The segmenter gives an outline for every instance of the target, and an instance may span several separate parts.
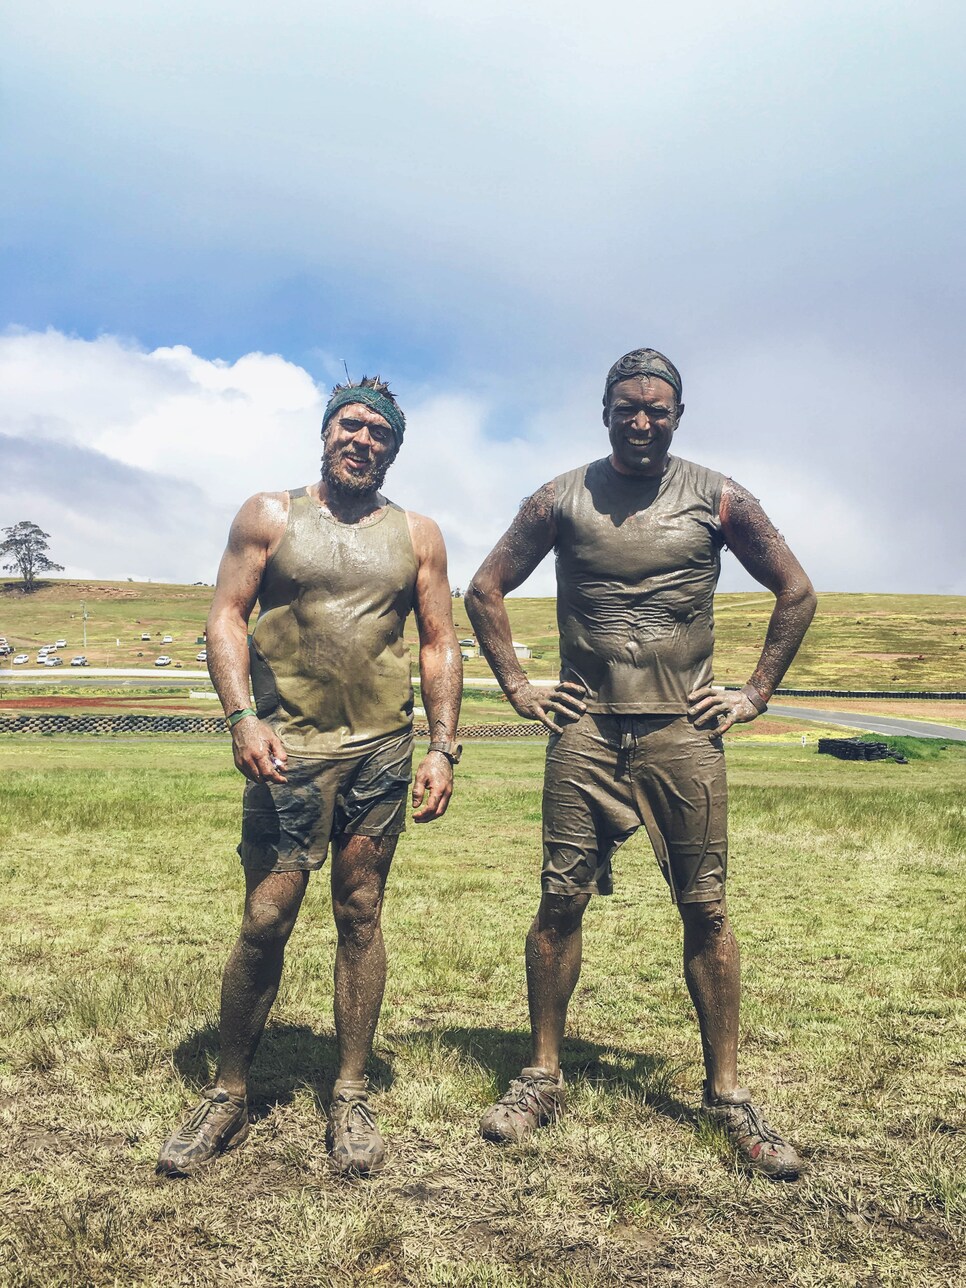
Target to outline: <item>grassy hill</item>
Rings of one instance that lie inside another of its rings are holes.
[[[966,596],[843,594],[820,594],[817,617],[785,682],[788,686],[887,689],[963,689],[966,685]],[[212,592],[211,587],[119,582],[49,581],[29,597],[20,593],[17,582],[0,583],[0,632],[18,649],[34,654],[40,644],[66,638],[69,652],[84,651],[92,665],[149,666],[160,651],[187,665],[193,665]],[[721,682],[743,682],[752,671],[763,640],[773,600],[767,592],[720,594],[716,599],[717,640],[716,675]],[[554,599],[510,598],[508,606],[514,637],[534,650],[528,669],[533,676],[552,676],[559,666]],[[454,613],[459,637],[472,634],[462,600],[455,600]],[[479,658],[466,663],[468,678],[490,676],[489,667]],[[87,607],[87,647],[83,648],[82,601]],[[410,620],[406,640],[415,648],[415,625]],[[163,634],[172,634],[173,643],[161,646]],[[151,641],[141,642],[143,632],[150,633]]]

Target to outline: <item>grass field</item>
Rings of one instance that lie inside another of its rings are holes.
[[[947,596],[820,594],[817,616],[785,681],[789,687],[814,687],[915,690],[962,690],[966,685],[966,597]],[[51,580],[31,596],[23,596],[13,583],[0,583],[0,632],[17,648],[28,652],[57,638],[67,638],[69,653],[82,651],[81,601],[88,607],[86,656],[94,666],[150,666],[161,651],[192,668],[213,591],[206,586],[168,586],[152,583],[89,583]],[[716,676],[721,683],[743,683],[755,667],[774,599],[764,592],[727,594],[716,596]],[[536,677],[556,674],[559,664],[554,600],[512,597],[507,601],[514,637],[534,649],[526,668]],[[471,635],[462,600],[455,600],[454,613],[459,636]],[[489,676],[489,668],[481,658],[466,663],[467,677]],[[415,648],[415,629],[411,619],[406,639]],[[172,634],[173,643],[161,646],[162,634]],[[142,631],[151,634],[150,642],[140,641]]]
[[[379,1117],[392,1148],[387,1171],[371,1183],[341,1184],[328,1173],[320,1112],[334,1067],[330,977],[334,943],[324,879],[315,879],[291,945],[283,988],[253,1073],[256,1125],[248,1146],[188,1183],[158,1182],[151,1171],[159,1142],[211,1073],[219,973],[240,915],[240,874],[234,854],[241,783],[219,744],[24,740],[0,742],[0,838],[5,856],[0,934],[0,1127],[4,1164],[0,1213],[0,1282],[17,1288],[86,1285],[451,1285],[455,1288],[583,1288],[592,1285],[794,1285],[808,1288],[961,1285],[966,1277],[966,916],[963,909],[966,755],[957,747],[902,765],[840,763],[798,747],[733,745],[731,899],[746,981],[741,1044],[744,1077],[809,1159],[801,1182],[780,1186],[738,1175],[719,1140],[694,1117],[702,1076],[692,1009],[681,977],[677,921],[642,841],[631,842],[619,857],[616,895],[591,907],[565,1057],[573,1107],[564,1122],[526,1146],[501,1152],[476,1138],[477,1116],[526,1056],[521,944],[536,898],[542,748],[538,744],[470,745],[459,770],[458,795],[445,821],[406,834],[393,873],[385,918],[391,975],[372,1068]]]

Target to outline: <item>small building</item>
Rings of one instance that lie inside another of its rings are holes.
[[[518,659],[528,659],[532,657],[532,650],[527,646],[513,639],[512,646],[515,654]]]

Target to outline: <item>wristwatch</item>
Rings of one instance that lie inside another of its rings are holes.
[[[448,740],[435,740],[430,742],[428,750],[431,752],[437,752],[444,755],[450,762],[454,766],[460,762],[462,751],[462,744],[452,742]]]

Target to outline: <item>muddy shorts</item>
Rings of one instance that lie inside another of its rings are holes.
[[[549,738],[543,800],[543,891],[556,894],[612,894],[612,859],[615,851],[643,824],[675,903],[709,902],[723,897],[727,862],[727,788],[722,740],[694,727],[685,716],[622,716],[587,714]]]
[[[408,791],[412,770],[413,734],[408,730],[380,741],[361,756],[332,759],[288,755],[285,784],[246,782],[243,801],[242,839],[237,851],[245,868],[270,872],[311,871],[324,865],[330,839],[341,835],[392,836],[405,831]]]

